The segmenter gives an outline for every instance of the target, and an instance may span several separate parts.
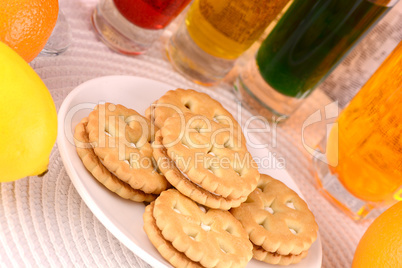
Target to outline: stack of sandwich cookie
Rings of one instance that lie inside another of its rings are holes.
[[[160,169],[172,186],[182,193],[198,203],[208,207],[226,210],[240,205],[255,188],[260,176],[256,164],[247,149],[243,138],[236,135],[227,126],[213,121],[206,116],[187,113],[185,114],[176,114],[166,119],[161,129],[156,133],[154,145],[154,156]]]
[[[212,209],[208,209],[200,206],[174,189],[169,189],[161,194],[156,200],[146,207],[146,210],[143,216],[144,220],[144,229],[153,245],[154,245],[163,257],[176,267],[245,267],[252,257],[252,246],[244,229],[239,222],[227,211]]]
[[[124,198],[139,202],[145,201],[148,202],[154,200],[159,194],[170,186],[164,176],[159,173],[152,155],[150,123],[148,119],[139,115],[136,111],[127,108],[121,105],[116,105],[107,103],[96,106],[94,110],[76,126],[74,135],[77,152],[84,165],[93,176],[110,190]]]
[[[253,257],[258,260],[273,264],[277,264],[286,265],[299,262],[307,255],[308,250],[317,237],[318,228],[314,216],[309,209],[307,205],[296,193],[281,182],[267,175],[262,174],[257,187],[255,191],[251,193],[245,202],[238,207],[234,208],[230,211],[242,224],[249,235],[250,240],[253,244]]]

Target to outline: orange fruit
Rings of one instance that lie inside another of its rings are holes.
[[[0,0],[0,40],[16,51],[27,62],[32,61],[40,52],[44,47],[56,24],[59,6],[58,5],[58,0]]]
[[[366,231],[360,241],[356,249],[352,265],[352,268],[382,268],[380,267],[398,268],[402,267],[402,201],[400,201],[389,208],[377,218],[373,222]]]

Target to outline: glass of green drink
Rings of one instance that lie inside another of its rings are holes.
[[[285,120],[301,103],[331,72],[363,37],[397,1],[381,0],[295,0],[262,43],[254,59],[248,62],[241,71],[235,84],[235,89],[239,98],[248,106],[269,119],[275,116]]]

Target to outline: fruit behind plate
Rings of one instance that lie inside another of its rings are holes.
[[[40,52],[44,47],[52,32],[56,24],[59,9],[58,0],[2,0],[0,3],[0,40],[8,45],[13,49],[27,62],[32,61]]]
[[[0,145],[0,182],[13,181],[28,176],[39,175],[46,172],[49,161],[49,156],[55,142],[57,134],[57,114],[54,102],[45,84],[30,66],[14,51],[5,44],[0,42]]]
[[[361,239],[356,249],[352,265],[352,268],[371,268],[386,267],[393,268],[402,267],[402,201],[400,201],[389,208],[377,218],[374,221],[369,227]]]

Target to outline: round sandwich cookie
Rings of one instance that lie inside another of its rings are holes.
[[[317,237],[318,227],[313,214],[309,209],[305,201],[298,196],[298,194],[289,188],[283,183],[265,174],[261,174],[257,188],[250,194],[245,202],[236,208],[232,208],[230,211],[242,224],[249,235],[250,240],[254,246],[253,252],[254,258],[263,261],[273,264],[289,264],[298,262],[307,255],[308,250]]]
[[[230,112],[229,112],[223,107],[221,103],[212,98],[208,94],[189,89],[185,89],[177,88],[179,89],[169,91],[153,103],[146,111],[146,117],[151,118],[156,126],[156,127],[161,128],[166,120],[168,118],[178,113],[180,114],[191,113],[205,116],[218,123],[226,125],[232,128],[237,132],[241,132],[241,127]]]
[[[208,209],[199,205],[187,197],[183,195],[175,189],[169,189],[161,194],[151,205],[147,206],[144,216],[144,229],[151,241],[164,258],[170,262],[176,267],[245,267],[252,257],[252,245],[249,240],[246,232],[240,223],[227,211],[212,209]]]
[[[94,110],[89,114],[86,129],[88,133],[88,139],[92,146],[95,153],[106,168],[119,179],[128,184],[134,189],[140,190],[148,194],[159,194],[170,186],[166,179],[159,171],[153,156],[153,151],[151,145],[151,125],[149,120],[139,114],[135,111],[126,107],[109,103],[105,103],[96,106]]]
[[[209,207],[227,210],[240,205],[255,188],[260,176],[256,164],[244,143],[228,128],[211,120],[204,116],[191,114],[181,115],[177,114],[167,119],[161,129],[156,133],[154,146],[154,156],[160,169],[172,186],[198,203]]]
[[[134,189],[128,184],[124,182],[118,178],[113,174],[103,165],[98,157],[95,153],[89,141],[88,134],[86,131],[86,126],[88,123],[88,118],[83,118],[80,123],[76,125],[74,135],[74,140],[76,147],[77,153],[86,169],[102,184],[109,190],[115,193],[121,197],[127,199],[137,202],[150,202],[154,200],[157,196],[152,194],[147,194],[139,190]]]
[[[166,240],[163,236],[161,231],[156,224],[156,221],[153,215],[154,206],[154,202],[153,202],[146,206],[143,216],[144,226],[143,228],[152,244],[156,248],[163,258],[170,262],[174,267],[199,268],[204,267],[200,264],[191,260],[183,253],[174,248],[171,242]]]

